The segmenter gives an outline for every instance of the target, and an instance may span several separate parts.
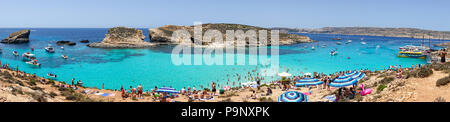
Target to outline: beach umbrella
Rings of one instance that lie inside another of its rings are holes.
[[[160,92],[173,93],[179,93],[179,91],[166,89],[159,89],[154,92]]]
[[[305,79],[300,79],[295,82],[315,82],[320,81],[318,79],[308,78],[303,78]]]
[[[286,72],[282,72],[284,73],[279,73],[278,76],[283,77],[288,77],[292,76],[292,75]]]
[[[278,102],[307,102],[307,96],[302,93],[295,91],[289,91],[287,92],[286,92],[282,94],[278,97]]]

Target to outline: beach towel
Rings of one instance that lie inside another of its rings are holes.
[[[336,96],[334,95],[327,95],[329,96],[325,96],[324,98],[334,102],[336,102]]]
[[[105,97],[111,95],[108,93],[103,93],[105,94],[101,94],[100,96],[104,96]]]
[[[93,93],[96,95],[103,95],[105,93],[99,93],[101,92],[97,93]]]

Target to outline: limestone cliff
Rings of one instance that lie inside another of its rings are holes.
[[[155,45],[144,40],[145,36],[143,35],[142,30],[134,29],[135,28],[119,27],[113,27],[115,28],[110,28],[103,41],[99,43],[93,43],[86,45],[90,47],[109,48],[142,48],[151,46]]]
[[[10,34],[8,38],[2,40],[1,43],[25,43],[29,42],[29,40],[30,30],[21,30]]]

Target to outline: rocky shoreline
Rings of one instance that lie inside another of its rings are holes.
[[[354,35],[374,36],[389,37],[402,37],[407,38],[424,39],[422,38],[429,39],[446,40],[450,40],[450,32],[446,31],[438,31],[428,30],[413,28],[392,28],[370,27],[324,27],[322,28],[307,29],[305,28],[273,28],[275,29],[279,29],[285,32],[300,33],[326,34],[333,34]]]

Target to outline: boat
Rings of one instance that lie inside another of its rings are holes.
[[[338,54],[338,52],[334,50],[333,49],[330,53],[331,56],[334,56]]]
[[[49,45],[45,47],[45,50],[50,53],[54,53],[55,52],[54,48],[50,45]]]
[[[314,49],[315,51],[315,47],[314,46],[311,47],[313,51]]]
[[[407,45],[399,48],[400,51],[398,53],[398,57],[414,58],[425,59],[427,58],[427,53],[428,55],[429,48],[424,46],[419,46]]]
[[[16,56],[18,56],[19,55],[17,51],[13,51],[13,55]]]
[[[61,46],[61,49],[64,50],[64,48],[65,47]]]
[[[31,60],[33,61],[29,61],[25,63],[28,64],[37,66],[41,66],[41,64],[36,61],[38,60]]]
[[[64,55],[61,55],[63,59],[68,59],[68,56],[63,54]]]
[[[367,43],[363,41],[364,42],[361,42],[362,45],[366,45]]]
[[[343,43],[341,42],[336,42],[337,45],[341,45]]]
[[[57,77],[58,76],[52,73],[47,73],[47,76],[54,78],[55,78]]]
[[[349,40],[345,43],[347,44],[352,43],[352,40]]]
[[[28,61],[36,59],[35,55],[28,52],[24,53],[23,52],[22,56],[25,61]]]

